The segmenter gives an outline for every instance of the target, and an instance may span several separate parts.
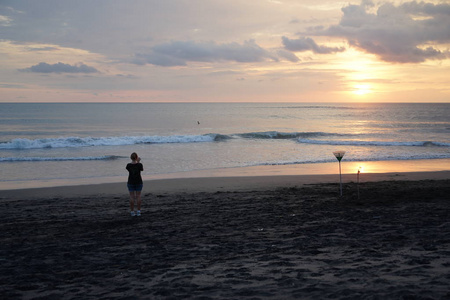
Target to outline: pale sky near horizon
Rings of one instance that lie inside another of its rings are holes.
[[[336,102],[450,102],[450,0],[392,1],[265,0],[43,0],[0,0],[0,102]]]

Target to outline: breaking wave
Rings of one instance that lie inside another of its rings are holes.
[[[54,148],[72,148],[83,147],[106,146],[118,146],[140,144],[176,143],[214,142],[217,135],[213,134],[208,134],[206,135],[185,135],[163,136],[135,136],[113,137],[62,137],[58,138],[32,139],[14,139],[8,142],[0,143],[0,149],[31,149]]]
[[[0,142],[0,149],[8,150],[23,149],[67,148],[110,146],[119,146],[141,144],[193,143],[199,143],[218,142],[233,139],[253,139],[292,140],[307,144],[363,146],[407,146],[430,147],[449,147],[450,143],[431,141],[414,141],[408,142],[386,141],[343,140],[341,138],[358,137],[362,135],[354,134],[344,134],[324,132],[289,132],[267,131],[265,132],[254,132],[231,134],[218,134],[214,133],[198,135],[180,135],[158,136],[133,136],[111,137],[68,137],[33,139],[19,138],[4,142]],[[318,138],[328,138],[338,138],[335,140],[331,139],[327,140]]]
[[[289,133],[274,131],[268,131],[266,132],[255,132],[235,134],[217,134],[213,133],[200,135],[181,135],[159,136],[134,136],[112,137],[64,137],[54,138],[32,139],[20,138],[5,142],[0,143],[0,149],[34,149],[57,148],[71,148],[84,147],[107,146],[118,146],[140,144],[154,144],[177,143],[195,143],[223,141],[236,138],[251,139],[288,139],[309,138],[329,136],[340,136],[340,134],[319,132],[295,132]]]

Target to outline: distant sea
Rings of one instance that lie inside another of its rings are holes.
[[[31,104],[3,103],[0,107],[0,183],[7,186],[8,182],[24,182],[60,180],[67,182],[83,179],[122,178],[125,182],[127,174],[125,167],[131,153],[136,151],[141,157],[145,167],[144,176],[223,168],[232,168],[249,166],[311,164],[337,161],[331,152],[338,150],[346,150],[345,161],[428,160],[450,158],[450,104],[377,104],[345,103],[341,104],[281,103],[133,103],[48,104],[36,103]]]

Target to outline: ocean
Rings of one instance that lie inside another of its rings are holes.
[[[332,152],[338,150],[346,151],[343,161],[431,160],[450,158],[450,104],[338,103],[119,103],[51,103],[1,103],[0,108],[0,185],[4,189],[11,185],[50,182],[74,183],[78,180],[107,181],[114,179],[126,181],[127,173],[125,167],[132,152],[137,152],[141,158],[145,168],[144,177],[184,172],[253,166],[310,164],[336,162]]]

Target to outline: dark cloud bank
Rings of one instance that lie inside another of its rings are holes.
[[[373,13],[369,12],[375,7],[372,1],[362,1],[361,5],[350,5],[342,9],[343,15],[340,23],[323,30],[312,30],[311,35],[346,38],[351,46],[358,48],[368,53],[374,54],[384,61],[398,63],[419,63],[429,59],[444,59],[449,56],[448,51],[444,52],[430,45],[441,44],[450,42],[450,4],[436,4],[412,1],[404,3],[398,6],[388,3],[382,5]]]
[[[317,54],[326,54],[345,51],[345,47],[331,47],[321,46],[317,45],[315,41],[311,38],[307,37],[302,37],[296,40],[292,40],[288,38],[283,36],[282,39],[283,44],[286,50],[293,51],[291,52],[296,52],[311,51]]]
[[[55,64],[50,64],[43,62],[41,62],[38,64],[25,69],[20,69],[20,71],[39,73],[92,73],[96,73],[99,71],[93,67],[88,66],[82,63],[76,65],[72,65],[66,64],[59,62]]]
[[[218,44],[213,42],[174,41],[154,46],[149,52],[136,54],[133,63],[142,65],[149,64],[168,67],[173,66],[185,66],[189,62],[218,62],[222,61],[251,62],[287,60],[293,62],[300,61],[295,52],[311,51],[316,54],[328,54],[346,51],[345,47],[330,47],[319,45],[310,36],[317,36],[338,37],[346,39],[350,46],[378,56],[382,61],[397,63],[419,63],[431,59],[446,59],[450,52],[441,50],[431,45],[442,44],[450,42],[450,4],[436,4],[412,1],[396,6],[390,3],[383,4],[377,9],[371,0],[363,0],[360,5],[348,5],[342,9],[343,15],[339,23],[326,28],[319,26],[310,29],[299,37],[294,39],[285,36],[281,38],[282,47],[276,51],[267,51],[252,40],[241,43]]]
[[[215,62],[224,61],[247,62],[259,62],[268,59],[276,60],[275,56],[255,43],[255,41],[251,40],[240,44],[236,43],[218,44],[214,42],[175,41],[154,46],[149,54],[137,54],[134,63],[139,64],[150,64],[162,66],[183,66],[190,62]]]

